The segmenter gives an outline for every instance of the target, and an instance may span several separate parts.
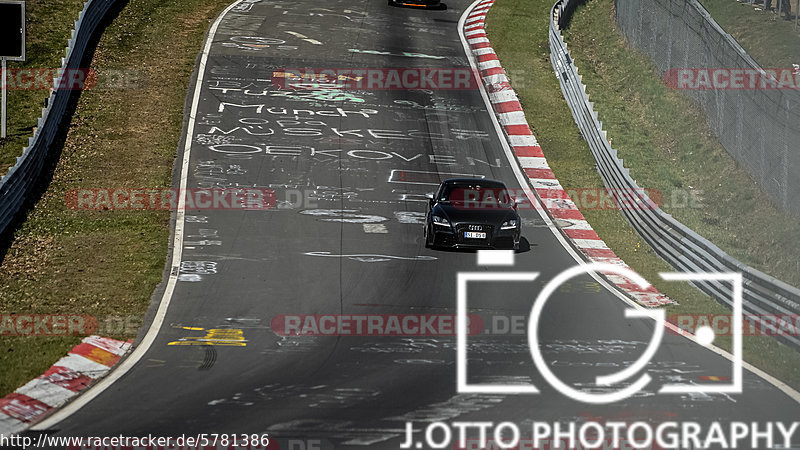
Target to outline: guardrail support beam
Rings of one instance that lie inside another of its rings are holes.
[[[6,58],[2,58],[2,63],[2,122],[0,138],[5,139],[7,134],[6,131],[6,105],[7,99],[6,95],[7,87],[7,62]]]

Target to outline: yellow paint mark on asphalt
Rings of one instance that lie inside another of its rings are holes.
[[[557,292],[564,293],[595,293],[602,292],[603,290],[602,286],[598,283],[594,281],[584,282],[577,281],[575,282],[571,282],[563,283],[557,290]]]
[[[176,341],[169,342],[168,345],[194,346],[195,345],[234,346],[243,347],[247,345],[247,341],[244,337],[243,330],[239,329],[224,328],[222,329],[208,329],[205,336],[197,337],[190,337],[182,338]],[[201,331],[205,328],[191,327],[180,327],[196,331]]]
[[[708,376],[703,379],[710,381],[725,381],[725,377],[715,376]]]
[[[311,73],[301,73],[303,74],[279,71],[274,71],[271,75],[275,78],[285,78],[295,80],[313,80],[325,82],[334,77],[329,74],[321,73],[317,74]],[[357,81],[361,80],[366,77],[343,73],[335,75],[336,80],[341,81],[346,81],[350,80]]]

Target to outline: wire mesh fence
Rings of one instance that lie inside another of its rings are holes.
[[[649,55],[658,70],[672,87],[683,90],[701,105],[711,127],[726,150],[750,175],[775,204],[794,214],[800,214],[800,68],[761,68],[710,16],[697,0],[615,0],[617,24],[630,44]]]

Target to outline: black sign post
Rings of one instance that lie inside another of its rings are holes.
[[[25,61],[25,2],[13,0],[0,0],[0,58],[2,62],[2,124],[0,132],[0,138],[6,138],[7,70],[7,60],[16,61]]]

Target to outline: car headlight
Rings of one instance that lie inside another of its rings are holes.
[[[434,215],[433,214],[432,219],[433,223],[440,226],[444,226],[449,227],[451,226],[449,222],[446,218],[440,216]]]
[[[512,229],[516,228],[518,223],[517,219],[514,219],[506,221],[501,225],[501,230]]]

